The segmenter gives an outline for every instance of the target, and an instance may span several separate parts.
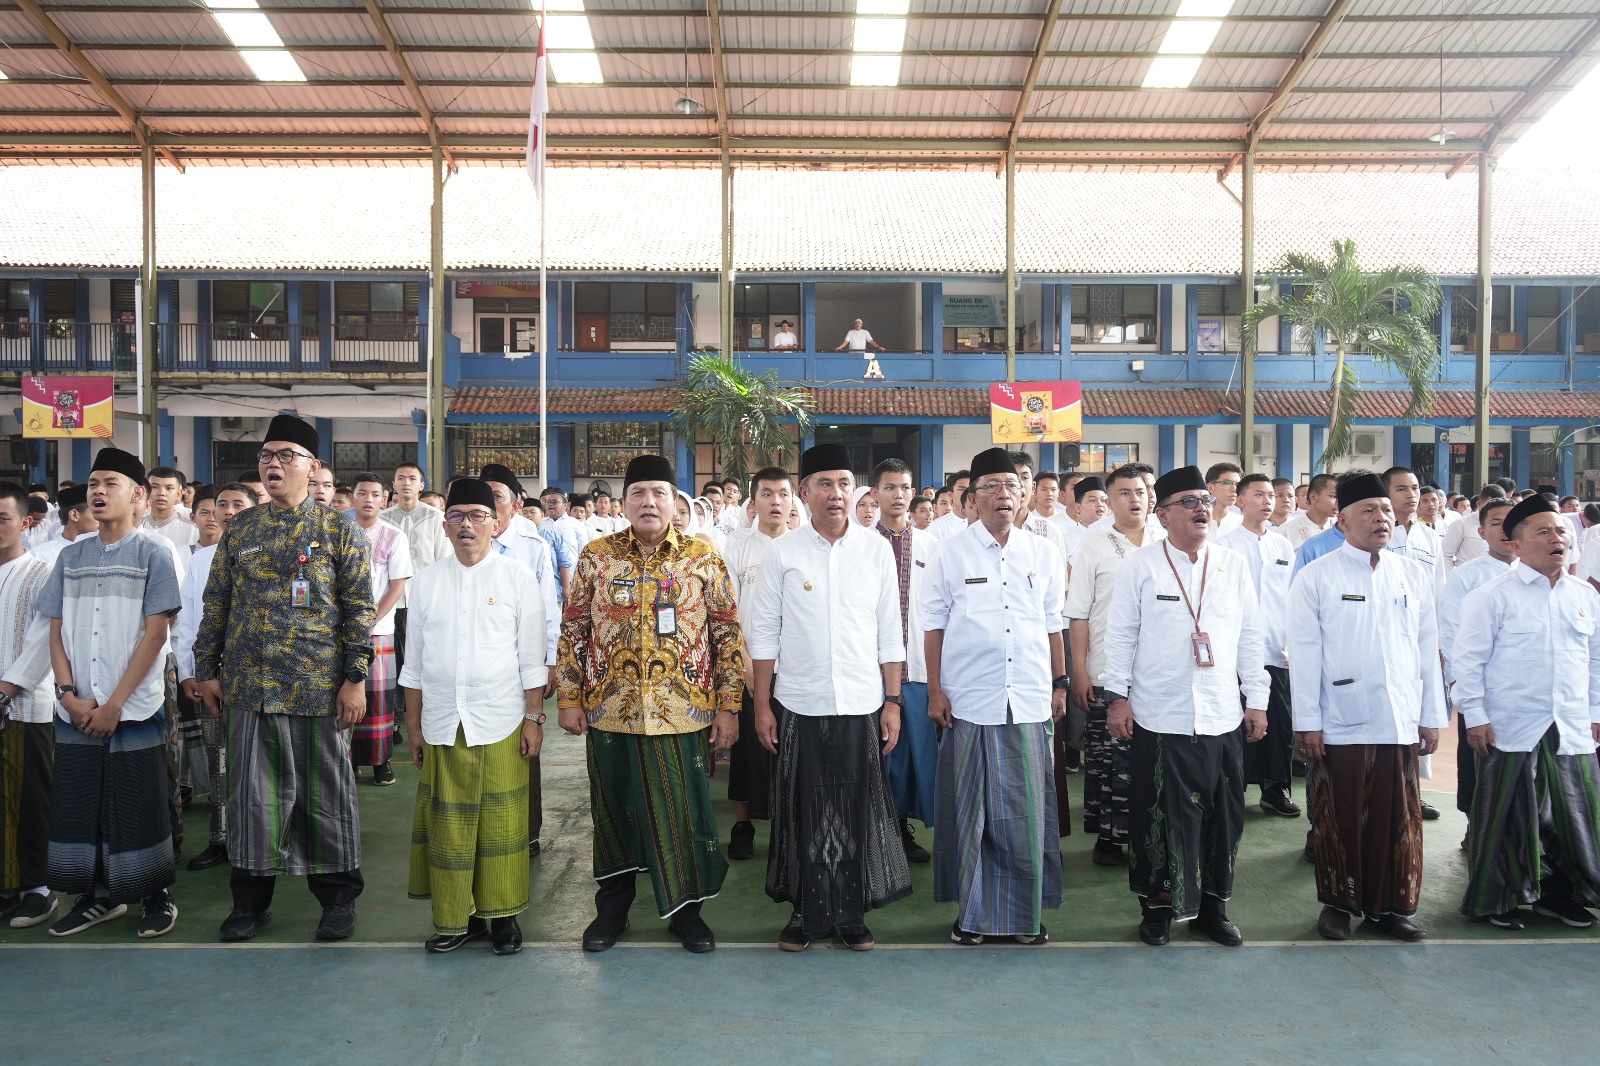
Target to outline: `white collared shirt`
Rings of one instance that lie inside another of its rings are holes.
[[[1600,722],[1600,596],[1588,584],[1561,572],[1553,588],[1546,577],[1527,565],[1519,565],[1465,596],[1452,656],[1455,701],[1468,727],[1493,725],[1495,749],[1512,752],[1533,752],[1553,723],[1559,729],[1559,755],[1585,755],[1596,750],[1590,724]]]
[[[1294,728],[1297,732],[1322,731],[1325,744],[1418,744],[1418,727],[1442,728],[1449,723],[1443,696],[1432,572],[1411,559],[1389,550],[1379,552],[1375,568],[1370,554],[1347,543],[1305,565],[1291,585],[1288,634]]]
[[[211,567],[218,545],[214,544],[199,548],[191,555],[181,596],[181,609],[171,625],[170,643],[176,660],[177,677],[180,682],[196,676],[193,648],[204,607],[204,595]]]
[[[506,529],[494,541],[498,553],[527,567],[534,575],[539,584],[543,597],[547,631],[547,666],[556,665],[561,619],[558,595],[560,580],[555,568],[549,544],[530,520],[518,513],[513,516]],[[447,558],[455,558],[453,550]]]
[[[777,333],[773,339],[773,344],[775,348],[795,347],[798,346],[798,340],[796,334],[792,331],[784,330]]]
[[[1581,580],[1600,579],[1600,537],[1591,538],[1577,558],[1575,565],[1575,576]]]
[[[1433,575],[1435,601],[1442,594],[1445,578],[1444,553],[1440,536],[1434,529],[1417,519],[1413,519],[1409,530],[1398,521],[1394,522],[1392,538],[1388,550],[1415,560]]]
[[[962,532],[967,526],[967,521],[952,510],[933,520],[926,531],[934,540],[941,540],[945,538]]]
[[[1103,533],[1113,528],[1115,523],[1115,513],[1108,510],[1106,514],[1088,527],[1088,531],[1091,535]],[[1156,516],[1152,513],[1147,514],[1145,521],[1147,537],[1162,538],[1166,537],[1166,531]]]
[[[470,747],[496,743],[521,728],[527,692],[547,683],[545,597],[532,572],[519,563],[492,552],[474,566],[464,567],[453,553],[412,578],[404,662],[397,684],[422,691],[422,735],[428,744],[451,747],[459,724]]]
[[[1045,517],[1035,513],[1028,515],[1023,524],[1022,530],[1044,539],[1052,546],[1057,560],[1063,601],[1057,606],[1064,608],[1065,594],[1068,578],[1069,556],[1065,536],[1057,525]],[[1064,614],[1061,622],[1064,628],[1066,623]]]
[[[1467,563],[1483,557],[1487,554],[1487,545],[1481,535],[1477,512],[1472,512],[1462,521],[1455,522],[1448,527],[1441,538],[1441,549],[1444,555],[1447,573]]]
[[[944,630],[939,686],[950,701],[953,716],[977,725],[1006,725],[1008,708],[1015,724],[1051,721],[1052,677],[1049,636],[1062,628],[1061,607],[1064,598],[1058,552],[1042,537],[1013,527],[1003,547],[981,522],[941,544],[926,567],[920,602],[921,623],[928,630]]]
[[[787,533],[787,529],[781,530],[777,536],[769,536],[762,532],[758,526],[752,526],[728,536],[722,557],[731,577],[742,620],[746,612],[746,607],[758,583],[763,564],[773,543]]]
[[[52,572],[54,566],[27,552],[0,565],[0,668],[4,680],[20,688],[5,713],[5,718],[24,723],[47,723],[52,720],[54,675],[50,655],[50,619],[36,611],[36,602]],[[68,543],[58,536],[56,540],[64,545]]]
[[[1195,561],[1163,540],[1131,553],[1117,573],[1106,629],[1103,672],[1097,680],[1109,691],[1126,695],[1136,722],[1154,732],[1190,736],[1227,734],[1242,722],[1241,691],[1249,707],[1265,710],[1271,682],[1263,667],[1262,634],[1255,591],[1244,559],[1236,551],[1219,544],[1206,544]],[[1214,667],[1202,667],[1195,660],[1193,638],[1197,623],[1189,608],[1199,611],[1198,628],[1209,636]]]
[[[58,531],[56,535],[28,549],[31,554],[45,561],[53,567],[56,560],[66,546],[72,542]]]
[[[1462,603],[1466,595],[1518,565],[1515,559],[1507,563],[1487,554],[1455,567],[1447,579],[1445,590],[1441,597],[1439,611],[1440,647],[1444,662],[1446,684],[1453,682],[1454,677],[1451,665],[1455,635],[1460,620]]]
[[[752,660],[776,660],[775,696],[789,711],[810,716],[871,714],[883,706],[882,664],[906,661],[899,611],[899,589],[892,550],[880,534],[856,523],[848,519],[844,535],[830,546],[810,521],[770,545],[751,606],[747,648]]]
[[[1112,526],[1099,533],[1087,536],[1074,555],[1066,600],[1065,615],[1070,620],[1087,620],[1089,628],[1089,639],[1086,653],[1089,676],[1096,685],[1105,668],[1105,634],[1117,572],[1126,557],[1140,549]],[[1147,531],[1145,545],[1158,543],[1149,538]]]
[[[1243,556],[1256,591],[1259,607],[1266,665],[1281,668],[1287,668],[1287,633],[1288,593],[1293,573],[1294,547],[1272,526],[1259,537],[1241,524],[1218,537],[1218,543],[1235,550]]]
[[[141,524],[141,528],[147,531],[157,533],[166,538],[179,548],[186,548],[200,540],[198,528],[178,511],[174,510],[173,514],[164,522],[158,523],[154,520],[153,514],[146,514]]]
[[[1292,548],[1297,549],[1307,541],[1332,525],[1335,519],[1331,518],[1326,522],[1320,524],[1311,519],[1308,511],[1299,511],[1290,517],[1282,526],[1278,527],[1278,532],[1288,540]]]

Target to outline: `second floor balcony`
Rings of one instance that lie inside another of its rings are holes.
[[[164,372],[317,373],[417,373],[426,369],[426,345],[414,318],[390,323],[350,325],[229,322],[207,323],[160,323],[157,328],[157,370]],[[0,327],[0,370],[30,373],[133,373],[138,367],[138,335],[133,322],[9,322]]]

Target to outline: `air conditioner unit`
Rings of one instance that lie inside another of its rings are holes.
[[[1260,456],[1267,453],[1273,445],[1269,445],[1270,435],[1262,432],[1255,432],[1252,438],[1253,442],[1252,455]],[[1238,455],[1241,451],[1242,433],[1235,433],[1233,452]]]
[[[1357,456],[1373,456],[1378,455],[1383,446],[1383,438],[1382,434],[1371,432],[1356,432],[1352,438],[1352,453]]]
[[[220,420],[221,428],[225,430],[236,430],[242,428],[244,421],[243,417],[224,417]]]

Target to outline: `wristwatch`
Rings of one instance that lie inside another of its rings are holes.
[[[885,703],[892,703],[903,708],[904,704],[904,698],[900,693],[895,695],[887,695],[883,698]]]
[[[1060,675],[1053,680],[1052,687],[1055,690],[1070,690],[1070,679],[1068,675]]]
[[[75,686],[71,684],[57,684],[55,688],[56,697],[58,701],[68,696],[76,696]]]
[[[534,723],[543,726],[547,720],[547,716],[543,712],[535,714],[524,713],[524,717],[525,721]]]

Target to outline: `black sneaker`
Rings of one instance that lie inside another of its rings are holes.
[[[164,889],[145,899],[143,906],[143,916],[138,926],[137,935],[141,938],[153,938],[165,935],[174,929],[178,915],[178,908],[169,890]]]
[[[329,941],[343,940],[353,935],[356,923],[356,911],[353,902],[325,907],[315,935],[318,940]]]
[[[909,863],[928,863],[931,859],[931,853],[917,842],[910,826],[908,818],[900,818],[900,827],[904,852]]]
[[[984,941],[984,934],[963,930],[959,925],[959,921],[952,923],[951,932],[951,942],[964,946],[980,946]]]
[[[802,915],[797,911],[793,913],[780,934],[779,941],[779,948],[785,951],[796,952],[804,951],[809,945],[811,941],[810,937],[804,932]]]
[[[67,914],[50,926],[48,931],[51,936],[64,937],[80,933],[98,924],[121,917],[128,911],[125,904],[110,905],[107,901],[93,899],[88,895],[82,895]]]
[[[1441,816],[1440,811],[1430,804],[1426,802],[1421,802],[1421,815],[1424,820],[1438,820]]]
[[[396,784],[396,777],[389,763],[386,762],[373,768],[373,783],[377,786],[387,786]]]
[[[1542,896],[1532,904],[1532,911],[1546,917],[1555,918],[1571,928],[1591,928],[1595,923],[1594,915],[1568,897]]]
[[[1092,859],[1095,864],[1105,866],[1127,866],[1127,859],[1122,846],[1102,839],[1096,842],[1092,854]]]
[[[1521,931],[1525,929],[1525,924],[1520,915],[1518,910],[1513,909],[1506,912],[1490,915],[1485,919],[1490,925],[1498,928],[1515,931]]]
[[[875,946],[875,938],[863,921],[839,926],[836,931],[840,938],[852,951],[865,951],[872,950]]]
[[[1292,801],[1286,790],[1277,786],[1262,789],[1259,806],[1264,813],[1275,814],[1289,818],[1301,817],[1302,809]]]
[[[59,898],[52,892],[42,893],[26,893],[20,904],[11,915],[9,922],[11,928],[29,928],[47,921],[54,915]]]
[[[753,857],[753,850],[755,835],[755,827],[751,821],[738,821],[733,824],[727,854],[730,860],[747,860]]]
[[[257,912],[234,908],[220,926],[219,937],[220,942],[241,942],[255,937],[263,926],[271,921],[272,915],[271,908]]]

